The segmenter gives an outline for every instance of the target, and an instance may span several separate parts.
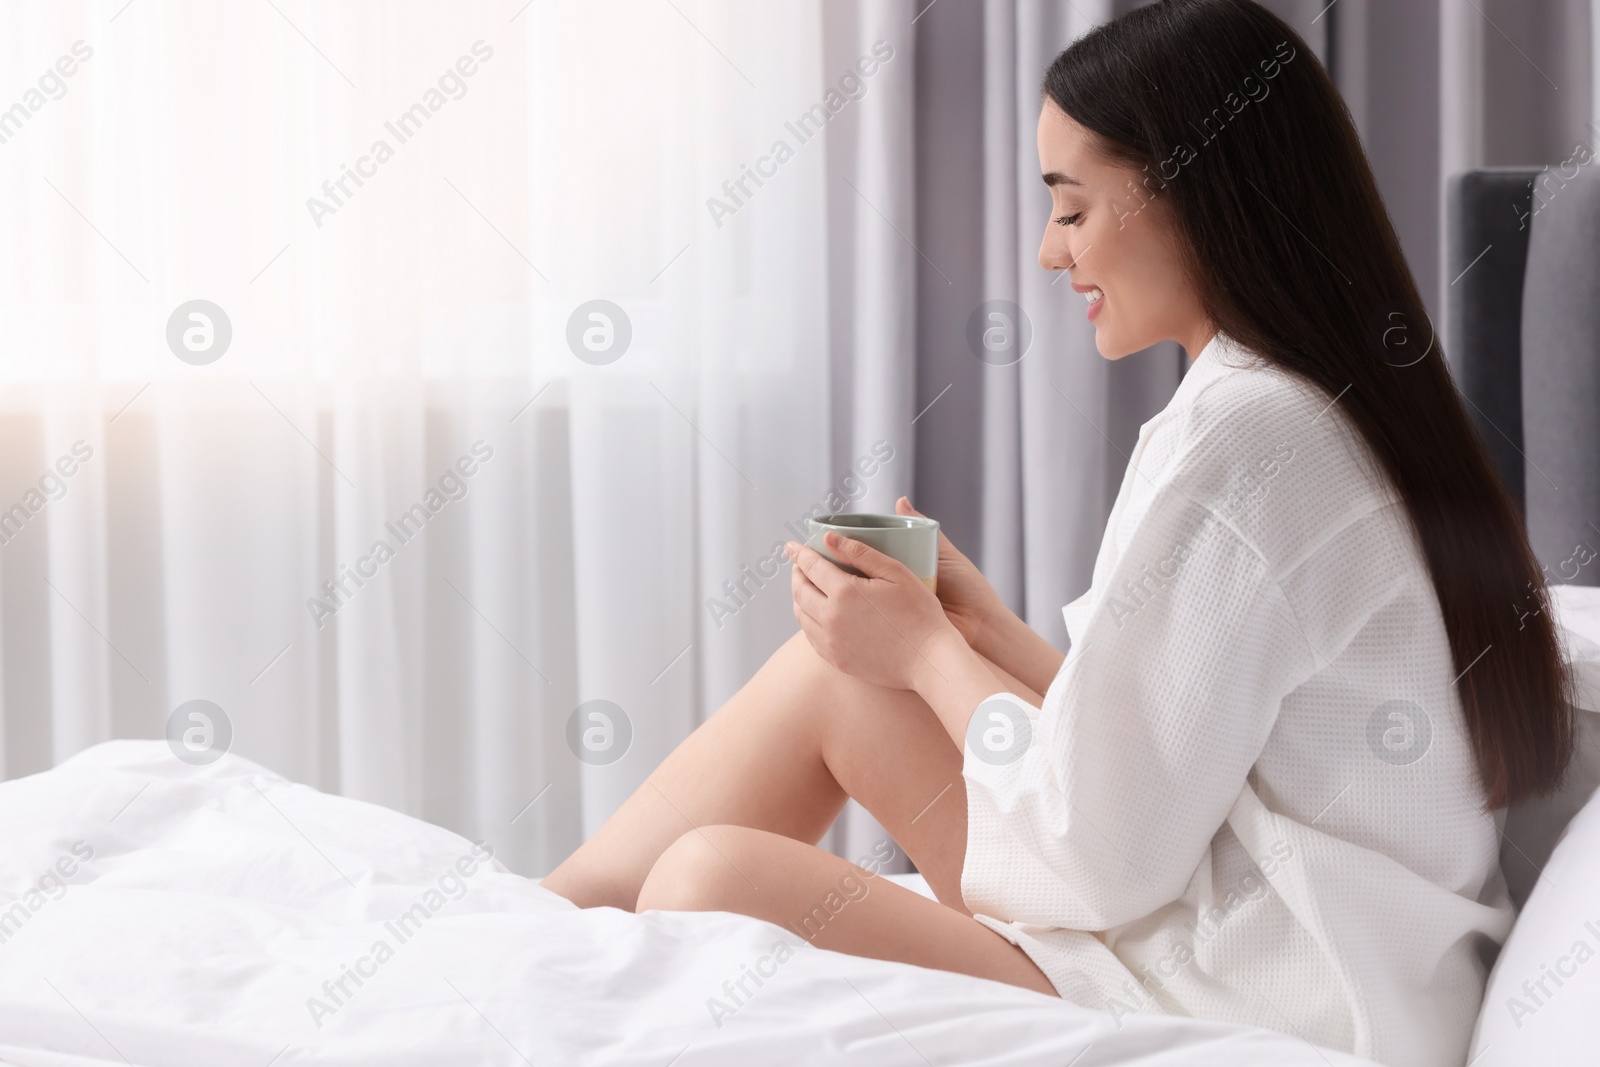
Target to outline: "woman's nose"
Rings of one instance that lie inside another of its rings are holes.
[[[1065,238],[1052,235],[1047,233],[1041,244],[1038,257],[1041,268],[1052,271],[1065,270],[1072,266],[1075,258]]]

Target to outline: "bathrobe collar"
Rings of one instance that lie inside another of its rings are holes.
[[[1258,358],[1231,337],[1219,329],[1203,348],[1185,372],[1166,410],[1175,411],[1188,406],[1207,384],[1234,371],[1253,364]]]
[[[1140,427],[1140,439],[1144,440],[1154,428],[1168,418],[1188,408],[1207,385],[1219,378],[1250,365],[1258,358],[1231,337],[1219,329],[1185,371],[1175,391],[1164,408]]]

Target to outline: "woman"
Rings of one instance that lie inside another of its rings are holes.
[[[583,906],[738,911],[788,926],[823,947],[998,979],[1116,1013],[1171,1012],[1256,1024],[1394,1064],[1460,1064],[1493,956],[1512,924],[1492,811],[1555,785],[1573,747],[1570,698],[1539,567],[1458,401],[1349,117],[1325,71],[1289,26],[1249,0],[1164,0],[1090,32],[1055,59],[1044,79],[1037,151],[1054,206],[1038,258],[1087,295],[1099,352],[1112,360],[1172,338],[1194,358],[1168,407],[1141,428],[1086,593],[1064,609],[1073,651],[1067,660],[1007,609],[967,559],[942,540],[938,600],[898,563],[850,540],[828,546],[868,575],[850,576],[810,549],[791,542],[793,607],[800,630],[543,884]],[[872,811],[927,878],[937,902],[880,879],[836,912],[817,903],[872,873],[814,847],[850,795]]]

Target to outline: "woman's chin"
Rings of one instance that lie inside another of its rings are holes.
[[[1102,357],[1110,361],[1120,360],[1138,349],[1131,349],[1119,343],[1114,333],[1109,332],[1096,325],[1095,330],[1096,347]]]

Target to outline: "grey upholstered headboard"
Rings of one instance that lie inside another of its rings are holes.
[[[1447,190],[1447,252],[1449,347],[1446,353],[1475,423],[1508,488],[1523,507],[1532,546],[1554,582],[1600,586],[1600,528],[1600,174],[1569,165],[1563,168],[1496,168],[1470,171],[1451,178]]]

